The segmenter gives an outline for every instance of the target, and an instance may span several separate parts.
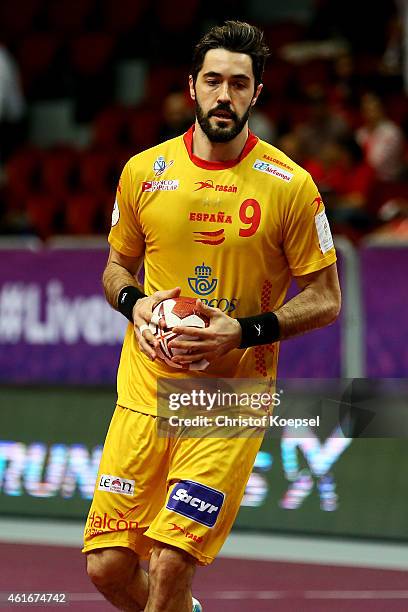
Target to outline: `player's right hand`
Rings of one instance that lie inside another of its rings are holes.
[[[158,291],[149,296],[137,300],[132,313],[134,325],[134,332],[141,350],[150,360],[154,361],[157,356],[156,349],[158,348],[159,342],[154,337],[150,329],[142,328],[142,334],[139,327],[148,325],[151,320],[153,310],[157,304],[166,299],[179,297],[181,290],[179,286],[170,290]]]

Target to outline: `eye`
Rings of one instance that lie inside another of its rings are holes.
[[[207,83],[210,86],[214,86],[218,84],[218,81],[214,79],[209,79],[208,78]]]

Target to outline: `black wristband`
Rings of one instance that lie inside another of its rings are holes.
[[[134,306],[138,299],[147,296],[135,286],[125,286],[120,292],[118,298],[117,310],[127,318],[131,322],[133,322],[132,312]]]
[[[237,319],[241,326],[242,330],[242,336],[239,348],[243,348],[274,343],[280,339],[280,328],[278,318],[274,312],[267,312],[256,316]]]

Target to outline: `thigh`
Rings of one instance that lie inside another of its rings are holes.
[[[207,438],[186,438],[177,440],[172,450],[168,479],[168,491],[165,504],[149,528],[147,534],[154,539],[182,548],[192,555],[202,564],[208,564],[214,559],[228,535],[235,519],[258,451],[262,442],[262,433],[255,437]]]
[[[143,534],[164,504],[166,495],[166,480],[169,464],[168,440],[157,437],[155,417],[133,411],[117,406],[112,419],[105,442],[95,487],[94,495],[85,528],[83,553],[95,549],[115,546],[130,548],[142,558],[147,557],[152,542]]]

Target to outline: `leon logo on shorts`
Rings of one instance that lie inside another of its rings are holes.
[[[102,474],[99,481],[98,486],[98,490],[114,493],[133,496],[134,494],[135,480],[129,480],[115,476],[110,475]]]
[[[213,527],[217,520],[219,513],[224,502],[225,495],[221,492],[196,482],[187,480],[183,480],[176,484],[171,493],[167,503],[166,508],[172,510],[177,513],[209,527]]]

